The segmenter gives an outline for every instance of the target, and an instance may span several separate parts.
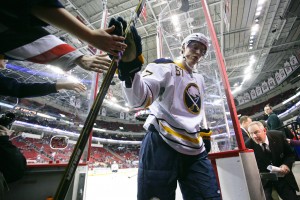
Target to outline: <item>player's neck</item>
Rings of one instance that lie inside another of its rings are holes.
[[[181,59],[174,62],[178,64],[178,67],[179,65],[182,69],[186,70],[190,75],[193,71],[193,66],[189,66],[187,62],[183,59]]]

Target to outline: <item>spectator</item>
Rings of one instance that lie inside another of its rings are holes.
[[[86,70],[98,72],[100,73],[107,70],[110,64],[110,60],[106,58],[106,54],[94,56],[85,55],[55,36],[48,33],[43,27],[49,25],[39,19],[48,20],[51,22],[67,28],[70,32],[72,27],[77,27],[77,31],[72,33],[85,37],[89,35],[89,31],[93,36],[88,39],[97,38],[97,47],[101,49],[107,49],[111,45],[125,46],[125,44],[121,44],[122,39],[121,37],[111,36],[108,33],[114,29],[92,31],[67,12],[57,0],[45,1],[37,0],[39,1],[28,1],[12,0],[1,5],[0,12],[0,25],[2,28],[0,31],[0,59],[28,61],[43,64],[50,64],[59,67],[65,71],[67,71],[73,68],[77,65]],[[103,45],[99,43],[100,38],[104,39],[101,43],[109,45],[101,47]],[[56,17],[60,16],[62,20],[61,21]],[[70,22],[63,24],[64,20]],[[115,50],[114,46],[110,48]],[[55,17],[51,16],[53,15],[58,15]]]
[[[267,129],[270,130],[277,130],[282,131],[283,135],[284,133],[287,138],[293,138],[293,134],[291,132],[288,128],[283,126],[283,123],[279,118],[273,111],[272,107],[268,104],[264,107],[264,111],[267,116],[268,114],[267,125]]]
[[[10,183],[22,178],[26,168],[26,160],[25,158],[18,148],[11,143],[11,141],[9,141],[9,137],[12,133],[12,131],[1,125],[0,126],[0,179],[0,199],[4,199],[3,195],[5,188],[6,183]],[[4,176],[4,181],[3,179]]]
[[[87,89],[86,88],[83,84],[79,83],[66,82],[64,83],[48,83],[50,82],[42,83],[21,83],[16,80],[15,79],[3,76],[0,73],[0,95],[7,96],[17,97],[19,98],[30,97],[34,97],[46,95],[53,93],[57,93],[60,90],[66,89],[67,90],[73,90],[77,92],[83,92]],[[4,63],[0,64],[0,68],[1,70],[1,67],[5,67]],[[0,63],[2,62],[5,60],[0,60]]]
[[[24,41],[31,42],[35,40],[37,35],[42,36],[48,35],[42,28],[50,24],[66,31],[87,42],[91,45],[99,49],[116,56],[119,54],[115,51],[123,51],[127,46],[123,43],[124,37],[109,34],[114,31],[115,27],[111,27],[107,29],[102,29],[92,30],[86,26],[65,9],[61,3],[57,0],[50,0],[46,1],[42,0],[31,0],[27,1],[19,0],[9,0],[1,3],[0,14],[0,19],[1,29],[0,34],[1,48],[0,53],[9,57],[9,52],[15,48],[10,48],[14,45],[17,47],[24,43]],[[46,43],[42,41],[41,45]],[[18,37],[18,41],[14,39]],[[32,51],[32,49],[27,51],[27,52]]]
[[[252,121],[252,119],[248,116],[244,115],[246,116],[241,116],[239,121],[240,123],[241,128],[244,141],[245,142],[250,139],[250,136],[248,132],[248,126]]]
[[[300,146],[300,140],[286,139],[289,145],[290,144],[292,146]]]
[[[283,124],[279,118],[273,111],[272,107],[268,104],[264,107],[264,111],[267,116],[268,114],[267,126],[268,130],[278,130],[281,126],[282,128]]]
[[[265,195],[267,200],[272,200],[272,195],[271,197],[273,187],[278,193],[280,197],[284,200],[297,200],[296,191],[299,191],[299,189],[294,176],[291,170],[293,164],[295,160],[294,155],[290,147],[284,137],[284,135],[276,131],[270,130],[267,131],[264,127],[262,123],[258,121],[255,121],[249,124],[248,130],[253,140],[248,140],[246,143],[247,148],[253,149],[257,163],[259,171],[262,172],[269,172],[266,168],[270,165],[272,165],[280,168],[280,173],[284,177],[278,177],[278,181],[263,181],[263,186]]]

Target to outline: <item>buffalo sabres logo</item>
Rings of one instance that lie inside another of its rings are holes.
[[[184,91],[184,102],[186,107],[190,113],[195,114],[199,114],[201,109],[201,103],[200,92],[198,87],[196,84],[192,83],[187,86]]]

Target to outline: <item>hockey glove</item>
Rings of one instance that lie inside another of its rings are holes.
[[[120,60],[118,66],[118,76],[121,81],[125,81],[125,84],[128,89],[132,86],[132,82],[135,74],[136,73],[141,70],[141,68],[144,62],[144,58],[142,54],[142,49],[141,38],[138,33],[135,27],[131,26],[125,42],[127,45],[127,47]],[[123,18],[119,17],[116,19],[112,18],[109,23],[109,27],[110,26],[114,25],[116,27],[113,33],[112,34],[120,35],[121,34],[123,35],[127,26],[127,23]]]
[[[204,129],[200,128],[200,135],[202,138],[205,145],[206,151],[209,152],[210,152],[211,148],[211,140],[210,135],[211,137],[212,131],[209,129]]]

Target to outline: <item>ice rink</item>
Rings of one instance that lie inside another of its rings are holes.
[[[87,181],[86,200],[134,200],[138,198],[136,198],[137,192],[137,169],[127,169],[125,170],[120,170],[116,173],[111,173],[110,170],[96,170],[90,171],[88,177]],[[176,196],[176,200],[182,200],[182,198],[179,187],[177,187]]]

